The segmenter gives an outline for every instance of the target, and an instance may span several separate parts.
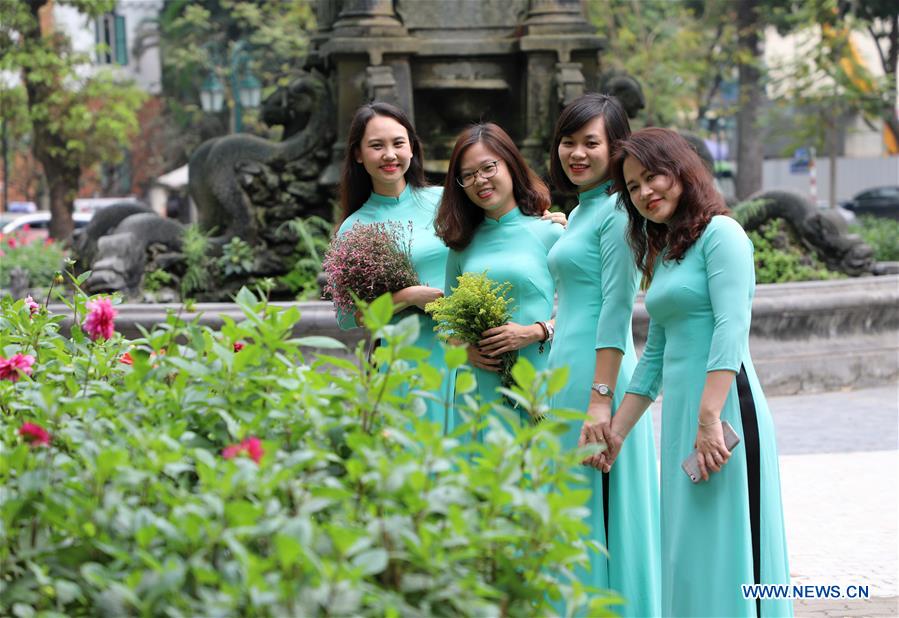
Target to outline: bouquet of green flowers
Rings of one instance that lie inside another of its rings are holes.
[[[411,259],[411,222],[409,240],[405,240],[402,225],[397,222],[366,224],[357,222],[348,231],[332,240],[321,266],[328,279],[324,289],[325,296],[330,296],[338,312],[352,314],[356,308],[356,298],[369,303],[385,293],[391,293],[420,283]]]
[[[457,278],[457,286],[453,287],[450,295],[440,298],[426,305],[425,311],[430,314],[435,322],[435,330],[442,339],[461,341],[470,345],[475,345],[483,338],[482,333],[486,330],[507,324],[511,318],[509,307],[513,300],[508,294],[512,286],[508,282],[500,284],[489,279],[485,273],[464,273]],[[517,351],[502,354],[500,375],[503,386],[510,387],[514,384],[511,370],[517,359]]]

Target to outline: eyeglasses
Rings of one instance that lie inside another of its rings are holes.
[[[495,176],[498,170],[498,161],[493,160],[486,163],[473,172],[467,172],[461,175],[456,178],[457,183],[463,188],[467,188],[473,185],[477,176],[481,177],[483,179],[487,179]]]

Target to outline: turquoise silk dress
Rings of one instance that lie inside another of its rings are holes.
[[[338,235],[347,231],[357,222],[365,224],[395,222],[401,224],[405,231],[410,222],[412,226],[411,259],[421,285],[443,289],[448,250],[441,240],[436,236],[433,223],[442,195],[442,188],[430,187],[415,189],[408,185],[398,197],[390,197],[373,193],[361,208],[348,217],[339,228]],[[447,403],[451,406],[454,377],[447,369],[442,348],[435,334],[433,320],[426,314],[418,313],[420,335],[415,346],[430,350],[429,364],[443,373],[444,379],[440,392],[435,394],[440,401],[426,400],[428,419],[446,429],[451,418]],[[341,328],[348,329],[356,326],[353,315],[338,315]]]
[[[645,303],[651,318],[646,347],[627,391],[652,398],[663,389],[661,452],[662,616],[792,616],[792,601],[743,599],[741,584],[789,584],[789,570],[773,422],[749,354],[749,332],[755,280],[752,245],[740,225],[728,216],[715,216],[680,262],[658,260]],[[681,468],[681,463],[692,451],[697,432],[698,414],[707,372],[719,369],[737,373],[720,416],[732,425],[741,439],[721,472],[710,474],[710,481],[693,484]]]
[[[623,397],[637,361],[631,330],[631,319],[639,278],[632,253],[627,242],[627,215],[615,207],[617,196],[607,194],[611,182],[579,195],[580,203],[570,214],[568,228],[549,254],[549,265],[555,279],[558,302],[555,336],[548,363],[551,368],[569,366],[569,378],[566,386],[552,398],[552,407],[587,411],[594,374],[596,349],[615,348],[623,353],[619,374],[614,385],[613,414]],[[645,415],[634,427],[609,475],[590,467],[577,466],[583,485],[591,491],[587,521],[591,538],[608,548],[609,556],[591,551],[590,571],[577,574],[584,584],[617,591],[627,602],[613,609],[623,616],[658,616],[660,612],[660,550],[658,473],[651,415]],[[563,446],[572,450],[577,448],[582,422],[573,422],[563,438]]]
[[[446,268],[445,291],[450,294],[457,281],[457,277],[465,272],[480,273],[485,272],[489,278],[498,283],[511,282],[511,322],[526,325],[550,319],[553,311],[554,297],[554,286],[547,262],[547,253],[564,231],[561,225],[532,216],[524,215],[517,207],[497,220],[487,217],[477,228],[469,245],[461,251],[450,250]],[[482,403],[496,401],[500,396],[497,390],[501,384],[499,373],[473,368],[478,388],[474,394]],[[538,371],[546,367],[550,345],[545,345],[542,354],[536,342],[518,351],[520,357],[526,357]]]

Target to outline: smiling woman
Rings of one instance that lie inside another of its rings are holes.
[[[547,253],[563,232],[562,226],[540,217],[549,205],[549,192],[546,186],[527,165],[511,138],[495,123],[472,125],[459,136],[451,156],[442,200],[435,222],[437,234],[450,249],[446,271],[445,292],[450,293],[462,273],[484,273],[496,283],[511,283],[512,319],[504,325],[484,331],[478,346],[468,346],[467,353],[477,381],[477,394],[483,403],[498,400],[500,356],[506,352],[517,351],[539,370],[545,368],[551,336],[554,289],[547,263]],[[529,420],[522,414],[521,421]]]
[[[661,435],[661,616],[791,616],[790,600],[745,598],[739,591],[742,584],[776,585],[789,583],[789,574],[774,425],[749,353],[749,331],[755,282],[752,244],[741,226],[731,217],[709,171],[689,143],[673,131],[648,127],[622,141],[612,159],[612,176],[628,214],[635,264],[650,284],[644,300],[650,319],[647,341],[624,397],[604,435],[610,449],[600,456],[605,470],[622,454],[622,445],[661,388],[664,392]],[[695,451],[701,480],[688,478],[680,466]],[[742,441],[735,446],[725,441],[724,422],[733,427]]]
[[[426,304],[442,296],[447,249],[434,234],[434,218],[441,195],[440,188],[427,186],[423,165],[423,148],[412,124],[401,109],[387,103],[375,102],[357,109],[350,127],[343,168],[340,195],[344,218],[337,233],[346,234],[356,223],[369,224],[377,223],[396,224],[411,235],[400,240],[409,243],[410,258],[420,284],[392,291],[394,304],[400,308],[415,307],[423,310]],[[415,345],[430,350],[429,365],[444,370],[444,383],[426,403],[428,419],[447,429],[449,420],[447,407],[451,399],[452,375],[446,369],[442,348],[436,339],[433,320],[421,312],[419,318],[419,337]],[[338,316],[342,329],[356,326],[354,316],[340,312]]]

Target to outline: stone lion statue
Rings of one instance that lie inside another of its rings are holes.
[[[329,90],[326,80],[315,71],[303,75],[269,97],[263,105],[263,115],[274,124],[284,124],[285,141],[275,142],[247,134],[236,134],[210,139],[199,146],[189,160],[189,192],[197,206],[199,227],[214,234],[213,242],[224,243],[236,235],[254,245],[259,232],[253,205],[240,183],[239,166],[250,164],[269,166],[280,164],[310,156],[321,146],[331,119],[331,110]]]

